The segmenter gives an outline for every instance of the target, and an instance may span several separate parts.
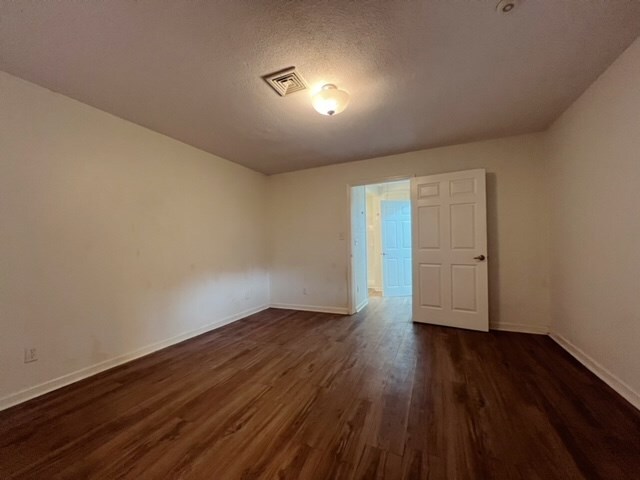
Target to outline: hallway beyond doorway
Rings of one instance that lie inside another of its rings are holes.
[[[409,181],[397,181],[366,186],[367,258],[367,286],[369,291],[374,293],[378,296],[411,296],[412,290],[411,255],[411,220],[410,187]]]

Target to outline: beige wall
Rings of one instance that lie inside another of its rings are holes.
[[[547,199],[542,135],[535,134],[415,152],[271,176],[269,182],[271,233],[270,237],[272,302],[283,305],[307,306],[337,311],[347,309],[347,288],[349,204],[347,198],[347,185],[355,183],[375,183],[390,177],[424,175],[484,167],[488,173],[488,220],[491,323],[493,327],[513,328],[546,333],[549,323]]]
[[[266,186],[265,176],[0,72],[0,407],[103,368],[263,307],[269,302],[264,198]],[[23,364],[23,348],[37,347],[39,361]]]
[[[549,131],[550,173],[552,199],[551,220],[551,280],[552,332],[564,345],[640,408],[640,44],[640,38],[565,112]]]

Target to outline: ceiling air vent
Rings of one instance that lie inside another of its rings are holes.
[[[263,77],[266,82],[281,96],[285,96],[306,89],[307,87],[305,82],[301,75],[296,71],[295,67],[292,67],[267,75]]]

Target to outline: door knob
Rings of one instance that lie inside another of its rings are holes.
[[[485,256],[481,254],[482,255],[480,255],[473,258],[480,261],[484,261],[486,258]]]

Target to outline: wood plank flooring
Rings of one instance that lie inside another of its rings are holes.
[[[380,479],[640,479],[640,413],[546,337],[499,332],[487,334],[410,323],[408,300],[372,298],[369,307],[352,317],[271,309],[0,413],[0,479]]]

